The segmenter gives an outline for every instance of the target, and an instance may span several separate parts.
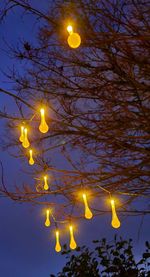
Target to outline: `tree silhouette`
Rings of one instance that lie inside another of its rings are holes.
[[[50,8],[45,12],[32,5],[32,1],[20,0],[7,0],[2,10],[1,19],[6,20],[12,10],[20,8],[24,14],[29,14],[38,20],[39,28],[36,42],[30,41],[22,41],[15,47],[8,45],[9,50],[22,68],[21,72],[14,68],[11,72],[7,72],[7,78],[14,82],[11,91],[0,87],[0,91],[16,101],[16,114],[4,110],[0,111],[0,117],[6,119],[7,138],[2,142],[3,148],[14,149],[16,157],[23,161],[25,155],[28,159],[28,152],[23,149],[18,139],[21,123],[29,128],[29,138],[32,146],[35,151],[35,165],[30,170],[27,166],[28,173],[36,181],[30,185],[23,184],[22,188],[19,186],[10,191],[2,180],[1,191],[14,200],[31,202],[46,205],[55,210],[54,221],[70,220],[70,218],[80,218],[84,215],[81,210],[82,200],[78,195],[78,191],[86,191],[95,201],[92,206],[94,214],[102,214],[111,210],[100,200],[107,196],[114,197],[121,197],[121,201],[117,205],[122,214],[150,213],[148,210],[142,210],[129,206],[135,199],[149,196],[150,173],[149,169],[150,137],[150,110],[149,106],[150,100],[149,88],[150,64],[149,1],[90,1],[86,0],[72,1],[53,1]],[[75,31],[81,35],[81,44],[78,49],[71,49],[67,43],[68,33],[66,29],[68,24],[72,24]],[[49,130],[44,136],[39,133],[38,126],[40,119],[40,107],[44,107],[46,111],[46,117]],[[44,192],[42,182],[43,174],[49,174],[50,189]],[[59,205],[56,196],[62,197]]]
[[[125,240],[121,238],[118,239],[115,237],[114,241],[108,244],[105,238],[100,241],[97,240],[93,241],[96,245],[91,251],[87,246],[80,247],[82,248],[78,247],[76,251],[76,255],[69,250],[68,251],[65,244],[64,250],[61,255],[65,255],[68,261],[61,271],[56,275],[59,277],[91,277],[110,277],[108,276],[117,277],[143,277],[150,276],[149,264],[150,254],[150,246],[148,242],[146,242],[146,251],[142,254],[142,258],[137,262],[134,256],[133,249],[132,240]],[[55,275],[51,274],[50,277],[55,277]]]

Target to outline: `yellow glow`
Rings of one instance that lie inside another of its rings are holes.
[[[111,224],[113,228],[119,228],[121,224],[117,215],[115,207],[115,202],[112,198],[111,200],[111,204],[112,212],[112,219]]]
[[[87,198],[86,194],[84,194],[82,195],[85,207],[85,217],[86,219],[90,219],[94,216],[93,215],[88,205]]]
[[[77,246],[76,242],[75,242],[73,230],[73,226],[69,226],[70,234],[70,247],[71,249],[75,249]]]
[[[46,215],[45,226],[48,227],[50,226],[50,211],[48,210],[46,210]]]
[[[49,188],[48,181],[47,180],[47,176],[44,176],[44,190],[48,190]]]
[[[70,35],[69,35],[67,40],[70,47],[73,48],[78,48],[80,46],[81,42],[81,38],[79,34],[77,33],[72,33],[74,32],[70,33]]]
[[[29,151],[30,156],[29,160],[29,164],[32,165],[34,164],[33,154],[33,150],[31,148]]]
[[[28,132],[27,128],[24,128],[24,133],[22,145],[24,148],[28,148],[30,145],[28,138]]]
[[[67,26],[67,30],[69,33],[70,34],[74,33],[73,32],[73,27],[70,25]]]
[[[43,108],[40,110],[41,116],[41,122],[39,128],[40,132],[45,133],[47,133],[49,129],[49,128],[45,120],[45,110]]]
[[[61,247],[59,239],[59,231],[56,231],[56,241],[55,250],[56,252],[60,252],[61,251]]]
[[[24,126],[21,126],[21,131],[19,139],[21,143],[22,141],[23,143],[24,137]]]

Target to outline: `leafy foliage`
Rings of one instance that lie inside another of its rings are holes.
[[[84,246],[80,248],[79,246],[76,250],[77,255],[73,254],[71,250],[67,250],[66,245],[61,255],[65,255],[68,260],[66,264],[63,268],[62,271],[57,274],[58,277],[96,277],[100,276],[105,277],[111,276],[112,277],[150,277],[150,246],[149,242],[145,242],[146,249],[142,256],[142,258],[137,262],[134,255],[133,250],[132,239],[125,240],[120,237],[119,239],[115,236],[113,243],[109,244],[104,237],[100,242],[99,240],[93,241],[95,248],[91,251],[88,247]],[[51,274],[50,277],[56,277]]]

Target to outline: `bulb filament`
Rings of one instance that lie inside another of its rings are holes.
[[[49,188],[48,181],[47,180],[47,176],[44,176],[44,190],[48,190]]]
[[[71,34],[73,33],[73,27],[70,25],[68,25],[67,28],[68,33]]]
[[[19,139],[21,143],[22,141],[23,143],[24,137],[24,126],[21,126],[21,131]]]
[[[75,242],[73,230],[73,226],[69,226],[70,234],[70,247],[71,249],[75,249],[77,246],[76,242]]]
[[[56,231],[56,241],[55,250],[56,252],[60,252],[61,251],[61,247],[59,239],[59,231]]]
[[[113,228],[119,228],[121,224],[117,215],[115,207],[115,202],[112,198],[111,200],[111,204],[112,212],[112,219],[111,224]]]
[[[24,128],[23,140],[22,145],[24,148],[28,148],[30,145],[28,138],[28,132],[27,128]]]
[[[45,226],[48,227],[50,226],[50,211],[48,210],[47,209],[46,214]]]
[[[47,133],[49,129],[49,128],[45,120],[45,110],[43,109],[40,110],[41,116],[41,122],[39,128],[40,132],[45,133]]]
[[[33,152],[30,148],[29,152],[30,156],[29,160],[29,164],[32,165],[34,164],[33,153]]]
[[[83,199],[85,207],[85,217],[86,219],[90,219],[94,216],[93,215],[88,205],[87,198],[86,194],[81,195],[83,196]]]

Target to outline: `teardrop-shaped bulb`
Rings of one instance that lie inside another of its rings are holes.
[[[88,205],[87,198],[86,194],[81,195],[83,196],[83,199],[85,207],[85,217],[86,219],[90,219],[94,216],[93,215]]]
[[[113,228],[119,228],[121,224],[117,215],[115,207],[115,202],[112,198],[111,200],[111,204],[112,212],[112,219],[111,224]]]
[[[29,158],[29,164],[32,165],[34,164],[33,153],[32,149],[30,149],[29,152],[30,157]]]
[[[69,226],[70,234],[70,247],[71,249],[75,249],[77,246],[76,242],[75,242],[73,230],[73,226]]]
[[[24,148],[28,148],[30,145],[28,138],[28,132],[27,128],[24,128],[24,135],[22,145]]]
[[[56,231],[56,241],[55,250],[56,252],[60,252],[61,251],[61,247],[59,239],[59,231]]]
[[[48,210],[47,209],[46,214],[45,226],[48,227],[50,226],[50,211]]]
[[[48,190],[49,188],[48,181],[47,180],[47,176],[44,176],[44,190]]]
[[[21,126],[20,135],[19,139],[21,143],[22,141],[23,143],[24,137],[24,126]]]
[[[39,128],[40,132],[45,133],[47,133],[49,129],[49,128],[45,120],[45,110],[43,108],[40,110],[41,116],[41,122]]]

